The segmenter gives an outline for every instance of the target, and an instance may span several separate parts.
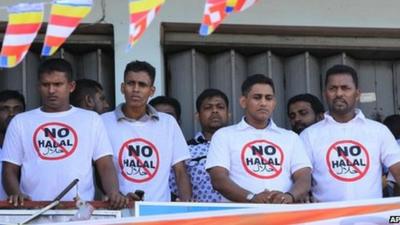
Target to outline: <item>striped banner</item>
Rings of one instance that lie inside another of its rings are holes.
[[[165,0],[130,0],[129,3],[130,25],[129,34],[129,47],[133,47],[133,46],[142,36],[159,11]]]
[[[44,4],[42,3],[31,4],[27,3],[23,3],[6,8],[9,14],[8,18],[8,22],[4,39],[3,44],[0,55],[0,67],[7,68],[11,68],[16,66],[23,60],[29,49],[31,44],[35,38],[41,26],[43,20],[44,10]]]
[[[217,28],[227,15],[226,10],[225,12],[226,6],[226,0],[207,0],[206,2],[203,16],[202,21],[199,32],[200,35],[205,36],[209,35]]]
[[[279,204],[251,204],[254,205],[235,203],[236,207],[243,207],[240,209],[216,210],[211,208],[210,211],[204,211],[211,206],[211,204],[199,203],[169,203],[170,207],[170,211],[161,209],[159,215],[150,214],[143,216],[117,219],[85,221],[85,225],[132,225],[136,224],[145,225],[190,225],[197,224],[230,225],[289,224],[311,224],[315,225],[338,224],[379,224],[400,223],[400,197],[395,198],[371,199],[359,201],[337,202],[305,204],[293,204],[289,205]],[[234,204],[214,203],[214,207],[221,208],[229,208]],[[182,213],[183,209],[177,214],[170,214],[177,211],[176,207],[184,207],[186,204],[186,213]],[[59,223],[59,225],[65,225],[82,224],[77,222]],[[140,202],[136,202],[135,210],[138,211],[141,204]],[[149,203],[155,206],[158,203]],[[143,206],[149,206],[148,203]],[[161,204],[162,207],[167,204]]]
[[[234,12],[241,12],[245,10],[255,4],[259,0],[206,0],[205,8],[202,21],[199,32],[200,35],[205,36],[210,35],[222,22],[229,13]]]
[[[227,0],[226,5],[226,11],[227,13],[236,12],[241,12],[245,10],[250,7],[258,1],[259,0]]]
[[[72,33],[80,23],[82,19],[86,17],[90,12],[93,4],[93,0],[56,0],[52,5],[50,15],[49,22],[46,33],[44,44],[42,50],[42,56],[49,56],[55,53],[57,50],[66,40]]]

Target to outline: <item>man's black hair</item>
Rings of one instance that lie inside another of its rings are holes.
[[[181,108],[180,104],[178,100],[174,98],[165,96],[158,96],[149,101],[149,104],[155,107],[156,105],[163,104],[169,105],[173,107],[178,118],[177,118],[179,122],[181,115]]]
[[[73,80],[73,72],[72,67],[70,63],[64,59],[58,58],[51,58],[42,62],[39,67],[38,71],[39,79],[42,77],[40,76],[46,73],[51,73],[55,71],[62,72],[64,72],[66,74],[68,82]]]
[[[15,90],[4,90],[0,92],[0,102],[5,102],[11,99],[14,99],[20,102],[23,106],[23,110],[25,111],[25,107],[26,107],[25,103],[25,99],[23,95],[19,92]]]
[[[200,109],[202,104],[206,99],[214,97],[221,97],[224,101],[228,109],[229,105],[229,101],[228,98],[225,93],[217,89],[209,88],[210,89],[206,89],[197,97],[196,104],[196,108],[197,112],[200,112]]]
[[[394,114],[385,118],[385,120],[383,122],[389,129],[395,137],[396,139],[400,139],[400,115],[396,114]]]
[[[98,91],[104,90],[103,89],[101,85],[101,84],[94,80],[88,79],[78,79],[80,80],[76,80],[76,84],[75,89],[70,95],[70,102],[73,106],[80,107],[82,102],[84,102],[85,96],[89,95],[90,96],[94,97]]]
[[[323,113],[325,112],[324,107],[322,103],[319,98],[311,94],[307,93],[305,94],[301,94],[291,97],[288,102],[287,107],[287,112],[289,115],[289,111],[290,105],[291,105],[297,102],[299,102],[301,101],[310,103],[312,109],[316,115],[319,114]]]
[[[338,64],[333,66],[327,70],[325,80],[325,88],[327,84],[329,77],[332,76],[340,74],[347,74],[351,76],[355,85],[356,88],[358,88],[358,77],[357,73],[354,68],[350,67],[350,66]]]
[[[124,73],[124,80],[130,71],[135,72],[139,72],[143,71],[147,73],[149,76],[151,81],[151,85],[154,85],[156,71],[154,67],[150,64],[149,63],[144,61],[140,61],[136,60],[131,62],[126,65]]]
[[[270,86],[275,94],[275,89],[274,87],[273,80],[270,78],[262,74],[255,74],[246,78],[246,80],[242,83],[241,90],[243,96],[247,96],[247,95],[250,91],[253,85],[258,84],[266,84]]]

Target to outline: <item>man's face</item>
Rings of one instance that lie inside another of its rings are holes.
[[[179,121],[179,119],[176,110],[175,112],[175,108],[172,105],[168,104],[161,103],[154,106],[154,107],[157,111],[166,113],[172,116],[178,121]]]
[[[252,121],[260,124],[264,123],[271,117],[276,105],[276,101],[275,96],[273,90],[271,86],[267,84],[256,84],[251,87],[250,91],[246,96],[242,96],[240,100],[240,104],[243,109],[245,109],[246,118],[248,122]]]
[[[24,108],[23,103],[16,99],[10,99],[4,102],[0,102],[0,133],[5,133],[6,130],[11,120],[15,115],[24,111]]]
[[[129,71],[125,77],[125,81],[121,85],[121,91],[125,98],[126,104],[128,107],[137,108],[141,108],[146,107],[147,102],[149,98],[154,95],[155,89],[152,84],[150,77],[147,72],[141,71],[137,72]]]
[[[316,115],[312,108],[311,104],[309,102],[303,101],[298,101],[296,102],[295,102],[289,106],[289,120],[293,131],[299,134],[300,133],[306,128],[311,125],[319,121],[320,119],[320,115]]]
[[[197,114],[201,126],[203,131],[215,132],[217,130],[222,127],[227,125],[229,118],[228,106],[226,104],[223,98],[222,98],[218,96],[214,96],[214,97],[207,98],[201,103],[199,112]]]
[[[99,114],[101,114],[108,111],[110,107],[110,106],[104,94],[103,90],[98,89],[95,95],[92,97],[93,101],[93,109],[91,109]]]
[[[347,74],[338,74],[329,77],[324,94],[329,108],[330,113],[340,115],[344,115],[354,110],[359,99],[360,95],[360,91],[356,87],[351,75]]]
[[[68,81],[67,75],[65,72],[53,71],[48,73],[41,74],[39,84],[39,90],[41,97],[43,106],[43,110],[47,112],[59,112],[63,111],[68,110],[70,106],[69,101],[69,97],[70,93],[74,90],[75,86],[75,81]]]

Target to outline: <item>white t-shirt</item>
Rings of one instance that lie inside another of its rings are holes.
[[[357,109],[355,118],[346,123],[338,123],[327,113],[325,113],[325,119],[311,126],[300,134],[306,146],[306,149],[313,164],[313,184],[312,191],[315,198],[319,201],[341,201],[374,198],[378,198],[382,197],[382,164],[388,167],[400,161],[400,150],[393,136],[386,126],[366,118],[361,111]]]
[[[277,127],[272,120],[266,129],[257,129],[247,124],[243,118],[238,124],[219,129],[212,137],[210,148],[207,156],[206,169],[219,166],[227,169],[231,180],[243,188],[254,193],[259,193],[266,189],[271,190],[276,190],[284,192],[289,191],[293,183],[291,176],[298,170],[307,167],[311,168],[311,164],[305,152],[303,144],[298,135],[293,132]]]
[[[22,192],[28,195],[34,200],[52,200],[69,184],[78,177],[79,197],[85,200],[93,200],[94,194],[92,160],[96,160],[107,155],[112,155],[111,146],[103,124],[101,118],[94,112],[73,107],[67,111],[55,113],[47,113],[42,111],[38,108],[15,116],[8,127],[3,148],[3,160],[12,163],[21,167],[21,175],[20,188]],[[62,200],[72,200],[76,195],[76,189],[73,189],[66,194]]]
[[[0,179],[0,201],[2,200],[6,200],[8,196],[5,191],[3,185],[2,179]],[[0,161],[0,178],[2,175],[2,161]],[[0,159],[2,158],[3,152],[1,146],[0,149]]]
[[[114,152],[114,161],[118,174],[120,188],[121,192],[125,194],[139,190],[145,191],[144,200],[149,201],[170,201],[171,195],[168,181],[172,166],[179,162],[190,158],[187,144],[181,131],[175,119],[171,116],[162,112],[157,113],[159,119],[152,118],[145,121],[128,121],[125,119],[117,119],[115,111],[102,114],[102,117],[110,138]]]

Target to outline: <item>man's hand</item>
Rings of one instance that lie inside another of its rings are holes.
[[[117,192],[112,192],[105,197],[104,201],[106,201],[110,203],[110,207],[113,209],[118,209],[127,208],[128,206],[129,201],[128,197],[122,195],[121,193]]]
[[[127,198],[128,196],[129,200],[134,201],[143,201],[143,198],[141,198],[136,194],[132,192],[130,192],[127,194]]]
[[[293,197],[289,194],[278,191],[272,191],[264,190],[264,191],[259,193],[255,195],[251,201],[253,203],[264,203],[283,204],[289,204],[294,203],[294,201]]]
[[[22,193],[17,194],[8,196],[8,201],[9,203],[14,205],[16,207],[25,205],[24,204],[24,200],[31,200],[31,198],[29,196]]]

